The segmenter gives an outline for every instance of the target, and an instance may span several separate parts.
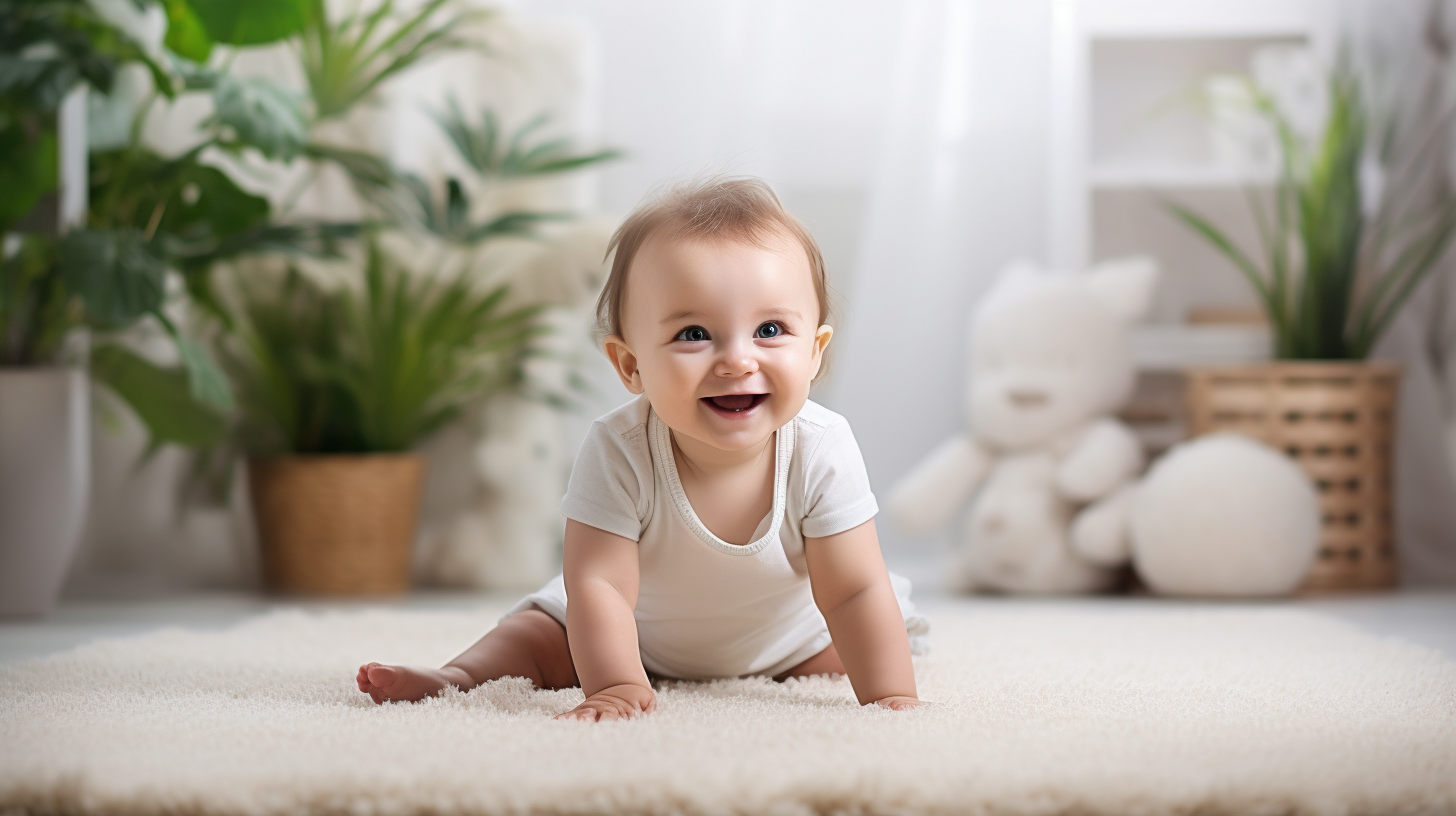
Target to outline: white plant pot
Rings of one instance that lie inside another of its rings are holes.
[[[70,367],[0,369],[0,616],[31,616],[47,614],[56,601],[84,528],[89,495],[89,377],[83,369]]]

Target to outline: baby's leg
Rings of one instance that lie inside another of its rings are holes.
[[[832,642],[825,649],[797,665],[774,677],[775,681],[782,681],[791,677],[804,677],[822,674],[844,674],[845,670]]]
[[[508,617],[464,652],[439,669],[371,663],[361,666],[356,680],[360,690],[369,694],[376,703],[388,701],[415,701],[435,694],[447,685],[456,685],[464,691],[487,681],[509,676],[526,677],[539,688],[553,689],[575,687],[578,682],[568,647],[565,628],[546,612],[534,607]]]

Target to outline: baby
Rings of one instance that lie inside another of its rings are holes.
[[[651,677],[702,679],[755,675],[782,678],[847,673],[858,702],[902,709],[918,706],[910,643],[929,629],[909,601],[909,582],[885,569],[872,519],[878,510],[855,439],[845,419],[806,399],[831,339],[824,260],[812,236],[761,180],[716,178],[675,188],[631,213],[612,238],[613,264],[597,309],[606,354],[634,399],[594,422],[575,462],[565,498],[564,573],[513,607],[492,631],[440,669],[367,663],[358,670],[357,685],[376,702],[422,699],[451,684],[463,689],[506,676],[528,677],[539,688],[581,687],[587,699],[557,719],[618,720],[656,709]]]

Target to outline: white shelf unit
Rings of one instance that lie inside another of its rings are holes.
[[[1164,274],[1151,319],[1171,348],[1202,349],[1202,330],[1178,328],[1189,308],[1253,305],[1253,293],[1236,270],[1168,212],[1167,203],[1176,201],[1207,215],[1238,241],[1252,247],[1257,237],[1246,196],[1272,187],[1272,173],[1255,174],[1214,161],[1207,117],[1199,99],[1205,80],[1211,75],[1246,73],[1256,50],[1271,45],[1305,45],[1327,55],[1331,49],[1329,0],[1053,0],[1050,225],[1052,265],[1082,270],[1098,260],[1140,252],[1154,255]],[[1171,339],[1179,330],[1190,334],[1186,342]]]
[[[1123,163],[1110,163],[1088,167],[1088,185],[1094,193],[1101,190],[1233,190],[1237,191],[1250,187],[1271,187],[1274,181],[1272,174],[1252,174],[1224,167],[1169,164],[1164,165]]]
[[[1051,259],[1054,266],[1078,271],[1107,258],[1136,253],[1157,257],[1163,274],[1148,324],[1135,328],[1130,343],[1140,374],[1137,391],[1122,415],[1153,455],[1184,437],[1181,370],[1189,365],[1252,362],[1267,358],[1271,344],[1266,327],[1189,325],[1187,312],[1200,307],[1238,310],[1256,304],[1252,289],[1236,269],[1168,211],[1170,201],[1190,207],[1224,228],[1233,240],[1252,249],[1258,236],[1246,197],[1269,194],[1273,180],[1272,168],[1261,174],[1218,160],[1201,94],[1210,75],[1248,74],[1254,53],[1269,45],[1306,46],[1327,58],[1330,53],[1331,0],[1053,0],[1052,96],[1049,180]]]
[[[1271,340],[1268,328],[1263,326],[1158,324],[1136,326],[1131,333],[1130,344],[1135,364],[1143,371],[1176,373],[1185,366],[1205,364],[1234,364],[1256,362],[1267,358]]]

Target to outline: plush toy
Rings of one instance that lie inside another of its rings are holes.
[[[1050,593],[1092,591],[1109,587],[1117,572],[1108,566],[1125,550],[1128,503],[1143,462],[1140,444],[1129,428],[1110,416],[1130,395],[1134,374],[1127,338],[1128,325],[1146,311],[1158,275],[1154,261],[1139,257],[1105,263],[1084,274],[1053,274],[1019,263],[1002,273],[972,314],[967,408],[970,430],[943,443],[893,489],[886,509],[905,530],[923,533],[941,524],[974,493],[962,550],[951,584],[957,588]],[[1104,556],[1093,561],[1080,553],[1084,550]]]
[[[1287,456],[1257,441],[1237,434],[1219,433],[1180,443],[1158,460],[1130,497],[1125,536],[1108,535],[1102,542],[1107,548],[1100,556],[1109,565],[1131,560],[1143,582],[1160,594],[1213,597],[1284,595],[1294,590],[1307,575],[1316,554],[1320,532],[1320,514],[1317,495],[1307,476]]]

